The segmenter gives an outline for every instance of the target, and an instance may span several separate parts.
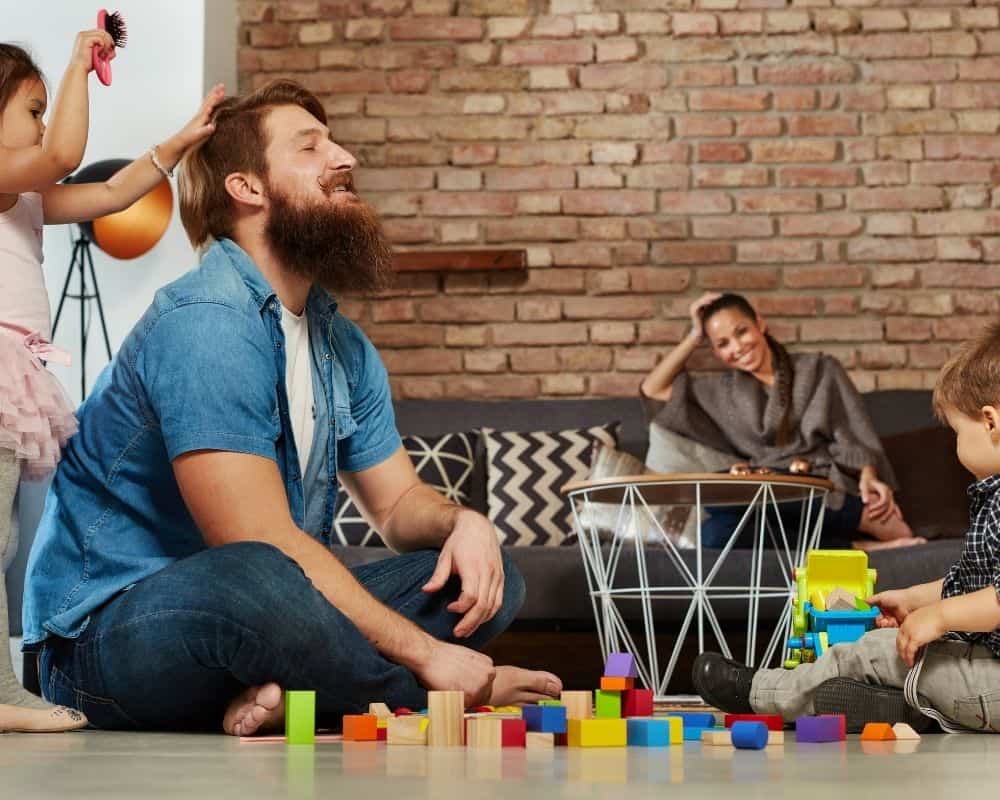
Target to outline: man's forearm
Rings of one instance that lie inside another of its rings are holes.
[[[388,545],[398,552],[407,552],[420,549],[441,547],[454,528],[456,516],[462,511],[472,511],[450,501],[428,485],[421,483],[414,486],[401,497],[384,521],[381,532]]]
[[[1000,599],[994,586],[989,586],[983,589],[967,594],[946,598],[940,601],[943,618],[947,630],[966,632],[988,632],[1000,627]]]

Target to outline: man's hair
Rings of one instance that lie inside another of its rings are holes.
[[[266,151],[269,142],[264,123],[269,112],[276,107],[286,105],[299,105],[325,126],[328,117],[318,98],[295,81],[275,80],[246,96],[225,98],[216,108],[212,117],[216,129],[205,141],[189,150],[182,159],[178,183],[181,220],[192,244],[196,249],[203,249],[211,238],[231,237],[235,218],[235,206],[225,187],[225,177],[235,172],[247,172],[266,178],[268,170]]]
[[[22,48],[14,44],[0,43],[0,113],[4,110],[23,83],[28,80],[42,80],[41,72],[29,54]]]
[[[951,407],[973,419],[981,419],[981,409],[985,406],[1000,406],[1000,322],[994,322],[975,338],[965,343],[961,348],[943,367],[933,392],[933,402],[934,412],[940,420],[946,422],[945,411]]]

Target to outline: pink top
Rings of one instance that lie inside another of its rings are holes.
[[[23,193],[12,208],[0,214],[0,323],[15,326],[27,332],[37,332],[46,340],[50,338],[50,305],[42,268],[43,207],[41,194]]]

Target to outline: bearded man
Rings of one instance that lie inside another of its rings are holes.
[[[524,599],[524,585],[485,517],[448,501],[419,480],[396,431],[386,371],[369,339],[337,311],[336,293],[378,291],[390,271],[390,252],[376,215],[353,191],[354,158],[333,141],[319,100],[294,82],[277,81],[243,98],[223,100],[214,114],[215,133],[181,162],[181,217],[192,243],[204,253],[198,267],[161,289],[79,410],[80,431],[69,443],[52,485],[29,561],[24,613],[25,649],[36,654],[44,697],[85,712],[92,725],[104,729],[212,730],[247,736],[277,726],[283,718],[283,689],[316,689],[320,724],[338,725],[340,715],[365,711],[370,701],[422,709],[429,689],[463,690],[467,704],[505,704],[559,695],[561,685],[556,675],[494,665],[479,649],[509,625]],[[349,570],[329,550],[339,481],[398,556]]]

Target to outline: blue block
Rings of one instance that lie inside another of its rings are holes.
[[[683,721],[685,729],[689,727],[702,728],[713,728],[716,724],[715,715],[707,712],[679,712],[666,714],[672,716],[680,717]]]
[[[545,732],[564,735],[567,731],[567,710],[565,706],[552,706],[524,705],[522,709],[522,717],[526,723],[527,730],[535,732]]]
[[[709,730],[715,726],[696,727],[685,724],[683,731],[683,737],[684,741],[696,741],[700,742],[702,738],[702,734],[705,730]]]
[[[670,737],[669,724],[666,720],[647,718],[628,718],[627,723],[628,746],[653,747],[666,747],[670,745]]]
[[[764,722],[754,721],[735,721],[731,727],[731,737],[734,748],[760,750],[767,746],[769,735],[767,726]]]

